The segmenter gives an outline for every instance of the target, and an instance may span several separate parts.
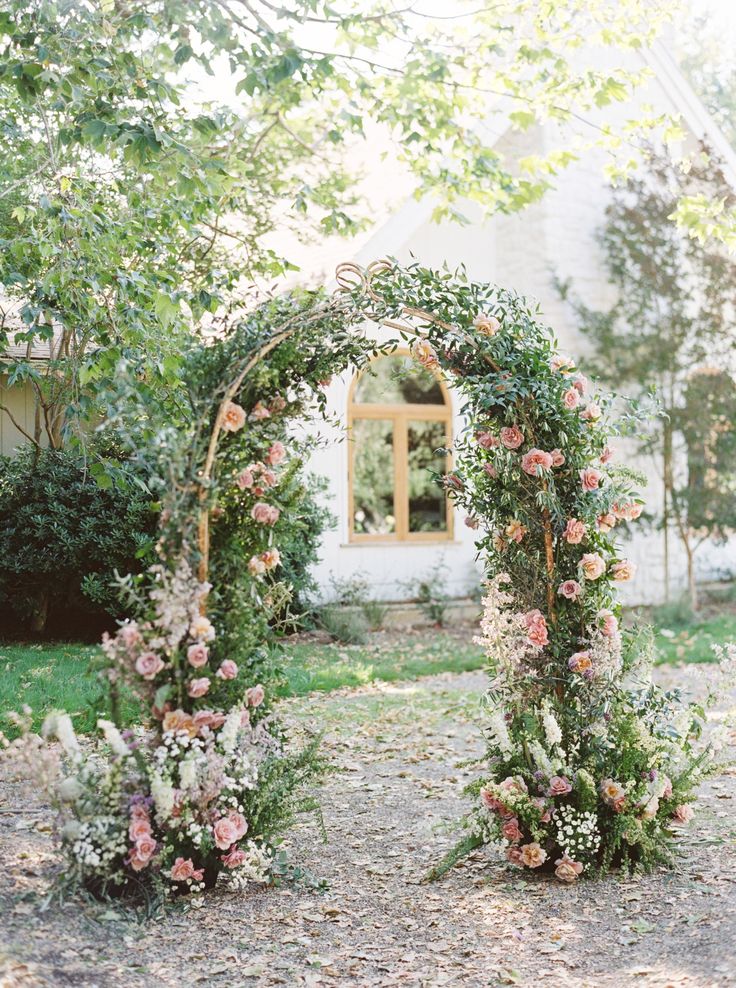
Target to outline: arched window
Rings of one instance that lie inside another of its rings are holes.
[[[407,352],[399,351],[391,355],[379,357],[355,378],[350,389],[348,410],[350,541],[438,541],[452,538],[452,513],[448,500],[431,473],[444,473],[448,467],[447,458],[438,451],[451,444],[451,402],[444,383],[416,363]]]

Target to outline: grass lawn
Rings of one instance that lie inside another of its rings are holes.
[[[460,672],[483,668],[484,658],[480,649],[471,642],[473,628],[467,626],[448,629],[425,629],[385,632],[375,635],[368,644],[349,646],[301,639],[286,643],[287,659],[285,669],[286,684],[281,696],[300,696],[312,692],[328,692],[344,687],[356,687],[379,681],[388,682],[417,679],[422,676],[443,672]],[[2,714],[28,704],[34,712],[36,727],[52,709],[65,709],[72,715],[77,731],[87,732],[93,729],[98,716],[106,715],[101,691],[89,664],[96,650],[93,646],[71,643],[48,645],[0,645],[0,727],[11,736],[13,732]],[[736,639],[736,614],[724,612],[681,626],[655,628],[655,639],[659,654],[658,663],[699,663],[712,661],[711,644]],[[125,710],[131,722],[135,719],[135,706],[129,702]]]

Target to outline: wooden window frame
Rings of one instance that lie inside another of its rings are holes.
[[[350,543],[390,544],[394,543],[411,544],[443,543],[453,540],[454,515],[452,501],[445,493],[446,513],[446,530],[431,532],[409,532],[408,448],[408,434],[409,422],[439,421],[445,423],[445,438],[448,449],[452,442],[453,413],[450,392],[440,376],[431,371],[440,387],[444,401],[443,405],[412,403],[356,403],[355,398],[357,386],[367,368],[355,375],[349,389],[347,423],[349,448],[348,465],[348,495],[349,523],[348,538]],[[356,451],[353,430],[354,421],[362,419],[387,421],[392,425],[394,478],[393,493],[395,531],[387,534],[360,533],[355,531],[354,504],[354,463]],[[390,354],[374,357],[371,362],[393,356],[413,358],[408,349],[398,349]],[[448,471],[452,461],[448,455]]]

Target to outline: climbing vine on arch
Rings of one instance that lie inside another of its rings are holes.
[[[337,293],[294,293],[265,303],[193,355],[188,419],[179,429],[162,428],[150,436],[166,480],[158,563],[143,582],[127,586],[138,614],[103,644],[113,698],[122,684],[140,699],[146,724],[126,733],[114,719],[101,721],[108,757],[91,761],[83,755],[65,714],[46,726],[62,742],[60,755],[26,736],[15,753],[42,766],[57,810],[68,879],[99,892],[153,890],[168,894],[205,889],[223,872],[236,884],[269,879],[280,866],[275,851],[315,763],[314,749],[293,752],[270,706],[279,673],[267,620],[289,595],[280,573],[279,527],[288,486],[297,482],[310,441],[298,439],[291,422],[325,407],[324,385],[331,376],[405,340],[420,363],[443,372],[462,397],[468,427],[454,445],[455,468],[440,481],[466,511],[490,572],[482,631],[494,679],[488,696],[489,777],[478,783],[479,807],[464,821],[469,832],[457,853],[495,839],[504,840],[511,862],[533,868],[551,864],[564,881],[624,858],[650,863],[662,852],[672,819],[688,817],[691,790],[707,756],[694,750],[692,711],[683,713],[650,687],[630,688],[622,679],[644,655],[621,629],[614,585],[633,576],[633,566],[617,551],[611,531],[641,511],[633,473],[613,461],[611,399],[602,397],[555,351],[554,340],[527,303],[512,292],[420,267],[381,262],[364,271],[353,264],[339,267]],[[397,338],[380,347],[363,330],[368,321],[391,328]]]

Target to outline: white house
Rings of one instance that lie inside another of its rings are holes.
[[[325,536],[315,575],[324,596],[329,598],[334,582],[341,584],[357,574],[367,579],[376,598],[387,600],[408,598],[407,585],[443,563],[448,593],[461,598],[478,579],[474,535],[457,512],[430,501],[415,474],[419,463],[427,460],[430,440],[446,428],[456,435],[461,426],[455,394],[437,387],[430,406],[413,403],[402,409],[396,385],[386,376],[384,394],[375,378],[366,386],[347,373],[328,388],[329,408],[341,424],[327,431],[328,444],[314,455],[312,468],[329,479],[329,504],[339,520],[336,529]],[[352,256],[361,265],[390,255],[404,262],[413,257],[428,266],[464,266],[472,279],[497,283],[539,300],[543,317],[554,329],[563,351],[575,356],[585,345],[553,284],[553,273],[573,279],[576,290],[588,305],[602,308],[613,303],[596,238],[611,191],[604,177],[605,151],[591,151],[558,177],[555,188],[523,212],[483,221],[470,203],[463,212],[478,218],[468,226],[431,223],[432,202],[408,200]],[[736,185],[736,155],[680,72],[665,46],[661,44],[631,57],[650,67],[651,79],[637,95],[636,102],[609,108],[596,122],[630,119],[648,103],[658,112],[679,113],[686,136],[682,151],[689,151],[702,138],[723,158]],[[657,533],[635,538],[626,553],[639,563],[639,576],[629,591],[641,603],[655,603],[664,599],[663,537]],[[559,147],[559,131],[551,124],[521,133],[509,130],[497,136],[500,149],[509,160]],[[702,546],[699,555],[699,578],[710,578],[736,566],[736,546]],[[686,570],[675,545],[671,552],[671,594],[684,586]],[[367,472],[382,479],[374,488],[368,514],[360,479]],[[659,480],[652,463],[640,462],[636,465],[648,474],[654,497]],[[370,330],[388,339],[390,332],[374,328]]]

